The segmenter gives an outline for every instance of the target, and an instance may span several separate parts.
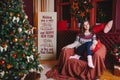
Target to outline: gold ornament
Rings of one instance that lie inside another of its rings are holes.
[[[7,43],[3,42],[2,45],[2,46],[4,49],[7,45]]]
[[[17,16],[20,17],[20,14],[18,12]]]
[[[15,38],[14,37],[13,42],[17,42],[18,40],[19,39]]]
[[[25,46],[28,46],[29,45],[28,42],[25,42]]]
[[[31,37],[29,36],[25,37],[28,39]]]
[[[21,36],[20,41],[21,42],[23,42],[23,38]]]
[[[10,12],[10,16],[13,16],[13,12]]]
[[[32,52],[35,52],[36,51],[34,47],[32,50]]]

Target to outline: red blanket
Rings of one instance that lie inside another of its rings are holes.
[[[74,59],[70,59],[68,58],[72,55],[74,55],[74,49],[66,49],[62,50],[60,55],[59,58],[58,64],[56,65],[50,70],[46,73],[46,76],[49,78],[54,78],[56,80],[94,80],[102,75],[103,72],[106,68],[104,63],[106,52],[106,48],[102,43],[101,46],[94,54],[93,57],[93,63],[95,67],[94,69],[89,68],[86,61]]]

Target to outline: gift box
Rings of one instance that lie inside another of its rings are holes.
[[[114,75],[119,76],[120,76],[120,65],[114,65]]]

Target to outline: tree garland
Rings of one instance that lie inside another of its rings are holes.
[[[92,4],[90,0],[71,0],[70,6],[71,8],[70,9],[71,15],[73,15],[76,19],[77,20],[80,22],[82,22],[85,18],[89,18],[90,10],[91,9],[93,8]]]

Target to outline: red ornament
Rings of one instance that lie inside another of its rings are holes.
[[[120,58],[119,57],[118,62],[120,62]]]
[[[6,62],[3,60],[2,60],[0,61],[0,65],[2,65]]]
[[[16,58],[18,56],[15,54],[13,54],[13,57]]]
[[[114,48],[113,52],[115,53],[119,50],[117,48]]]

